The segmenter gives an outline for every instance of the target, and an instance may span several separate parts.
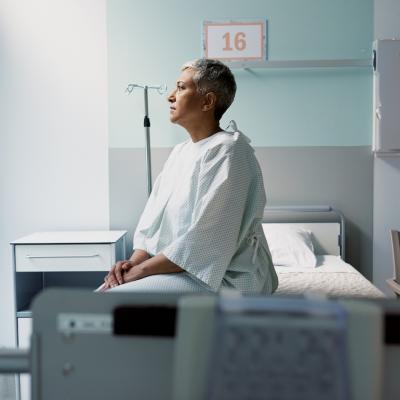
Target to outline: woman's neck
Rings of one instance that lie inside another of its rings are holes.
[[[205,121],[203,122],[198,124],[198,125],[187,128],[186,129],[191,137],[192,141],[195,142],[205,139],[218,132],[222,130],[219,125],[219,122],[215,121],[209,122]]]

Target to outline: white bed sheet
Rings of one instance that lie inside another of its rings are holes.
[[[325,255],[317,256],[317,267],[297,267],[275,266],[279,280],[279,284],[276,295],[291,295],[320,294],[337,297],[358,297],[381,298],[386,296],[351,265],[346,263],[339,256]]]

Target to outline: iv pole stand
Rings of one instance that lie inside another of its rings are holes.
[[[152,180],[151,157],[150,134],[150,119],[148,113],[148,86],[144,86],[144,105],[145,109],[144,122],[143,121],[145,131],[146,153],[147,178],[148,197],[150,196],[152,189]]]
[[[152,189],[152,170],[151,157],[150,134],[150,127],[151,125],[149,116],[148,105],[148,89],[156,89],[160,95],[166,92],[167,86],[165,85],[153,86],[133,84],[129,84],[126,90],[130,95],[134,88],[140,88],[144,89],[144,112],[145,112],[143,124],[145,132],[145,147],[147,175],[147,184],[148,196],[150,196]]]

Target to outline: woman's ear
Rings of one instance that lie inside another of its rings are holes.
[[[214,109],[216,105],[216,102],[217,98],[215,93],[213,92],[209,92],[204,95],[204,99],[202,109],[202,111],[208,111]]]

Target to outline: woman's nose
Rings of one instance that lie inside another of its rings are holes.
[[[176,89],[175,89],[168,95],[167,100],[167,101],[172,102],[174,102],[175,98],[175,95]]]

